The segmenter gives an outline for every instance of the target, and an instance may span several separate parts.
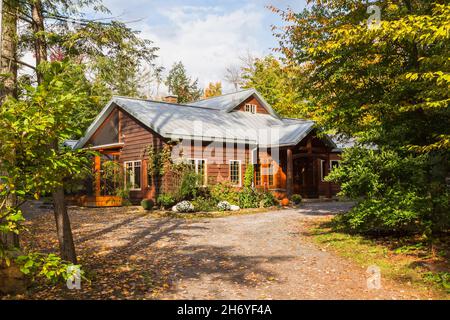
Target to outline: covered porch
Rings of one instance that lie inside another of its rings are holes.
[[[305,198],[313,199],[316,198],[333,198],[339,191],[339,185],[323,180],[331,171],[333,166],[337,166],[340,158],[340,153],[336,151],[335,146],[327,143],[317,137],[313,134],[310,134],[301,142],[297,145],[280,148],[277,152],[279,153],[279,161],[274,161],[270,151],[265,155],[260,155],[261,167],[267,174],[261,173],[262,179],[262,186],[275,193],[286,196],[290,198],[294,194],[298,194]],[[269,163],[273,166],[272,172],[268,171]],[[273,183],[270,183],[272,173],[273,175]]]
[[[298,145],[285,148],[286,156],[286,191],[288,198],[294,194],[299,194],[305,198],[318,198],[322,197],[331,198],[338,192],[338,186],[323,179],[331,172],[333,162],[340,158],[333,150],[335,146],[323,139],[319,139],[316,135],[310,135]]]
[[[123,205],[123,199],[122,195],[118,194],[118,190],[120,190],[124,183],[123,168],[120,163],[119,160],[123,144],[119,144],[115,144],[107,145],[90,149],[97,151],[99,154],[94,156],[92,160],[92,173],[91,178],[86,181],[86,191],[84,195],[74,197],[68,199],[80,206],[87,207],[115,207]]]

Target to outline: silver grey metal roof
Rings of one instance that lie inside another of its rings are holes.
[[[268,114],[256,114],[241,112],[223,112],[223,108],[231,109],[233,105],[228,103],[229,97],[225,99],[214,98],[201,105],[187,105],[175,104],[157,101],[143,100],[120,97],[115,97],[102,111],[87,131],[84,137],[77,143],[76,148],[84,147],[86,143],[116,106],[120,107],[142,123],[165,138],[172,139],[188,139],[209,141],[239,142],[252,144],[262,147],[268,147],[296,145],[314,128],[315,123],[311,121],[298,119],[284,119]],[[220,107],[213,107],[212,100],[221,101]],[[234,107],[241,103],[236,99]]]
[[[225,111],[238,105],[244,101],[252,95],[254,91],[253,89],[248,89],[250,90],[246,90],[227,94],[215,97],[208,98],[189,103],[189,105]]]
[[[67,140],[63,142],[63,145],[67,147],[69,147],[73,149],[75,147],[79,140]]]
[[[231,111],[243,102],[252,96],[254,96],[269,113],[277,118],[278,116],[272,108],[264,99],[255,89],[248,89],[246,90],[240,91],[219,96],[188,103],[190,105],[205,108],[219,110],[225,112],[229,112]]]
[[[336,152],[341,152],[345,150],[346,149],[352,148],[358,145],[368,149],[376,150],[378,146],[371,144],[363,144],[359,143],[357,139],[352,137],[347,137],[341,134],[336,134],[334,135],[329,135],[330,139],[333,141],[336,146],[337,147],[331,151]]]

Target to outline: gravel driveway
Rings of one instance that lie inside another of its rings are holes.
[[[182,219],[160,218],[123,208],[103,209],[72,209],[70,213],[76,245],[81,262],[93,276],[93,283],[83,285],[81,291],[70,292],[64,287],[50,287],[35,291],[30,298],[35,299],[52,299],[57,298],[82,299],[405,299],[424,298],[407,288],[403,288],[394,283],[382,282],[383,290],[368,290],[366,284],[366,270],[329,252],[319,249],[302,235],[302,221],[328,215],[347,210],[350,204],[337,202],[305,203],[301,208],[212,219],[186,220]],[[48,211],[34,216],[28,223],[31,232],[21,239],[33,249],[50,252],[57,250],[57,244],[52,213]]]
[[[321,250],[301,237],[298,223],[303,219],[313,219],[318,216],[325,216],[350,209],[348,203],[325,202],[305,204],[301,209],[287,210],[254,215],[237,216],[203,221],[192,224],[193,229],[181,232],[185,239],[178,249],[188,255],[192,255],[194,263],[191,268],[177,270],[175,286],[172,291],[162,296],[168,299],[380,299],[404,299],[419,298],[419,296],[401,288],[384,283],[382,290],[368,290],[366,285],[367,277],[366,270],[332,254]],[[198,275],[191,278],[190,274]]]

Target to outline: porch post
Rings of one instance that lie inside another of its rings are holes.
[[[101,195],[101,161],[100,156],[95,156],[94,166],[95,178],[95,195],[96,197],[100,197]]]
[[[287,151],[287,173],[286,180],[287,196],[290,198],[292,196],[293,192],[293,152],[291,148],[288,148]]]

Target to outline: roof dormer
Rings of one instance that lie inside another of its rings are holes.
[[[216,97],[201,100],[189,103],[189,105],[210,109],[219,110],[223,112],[245,112],[255,114],[267,114],[279,119],[278,116],[272,108],[255,89],[248,89],[242,91],[231,93]]]

